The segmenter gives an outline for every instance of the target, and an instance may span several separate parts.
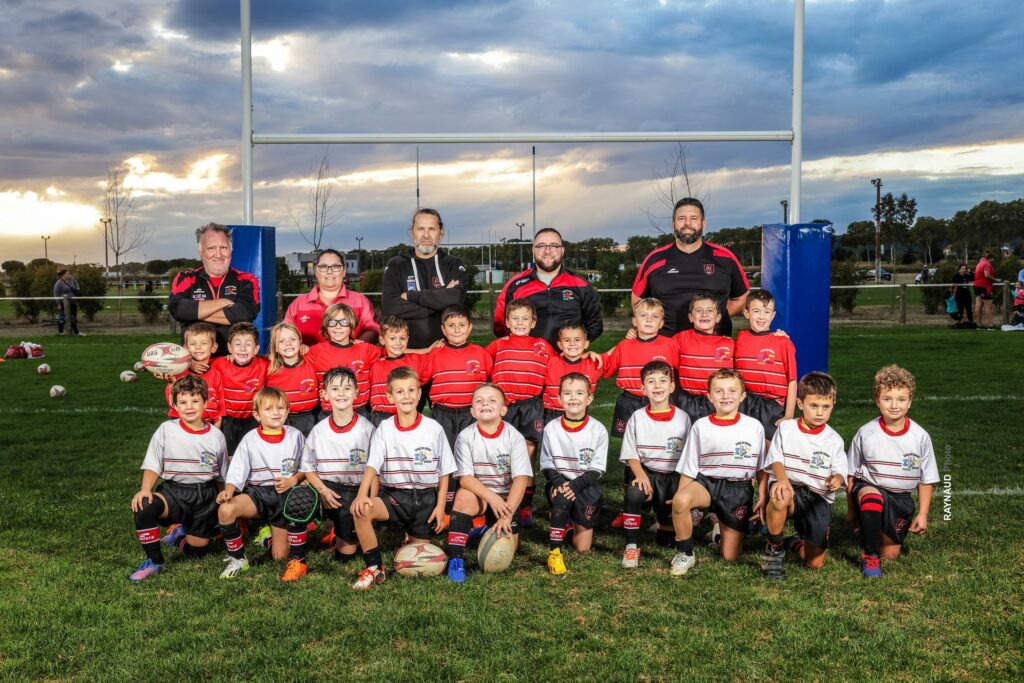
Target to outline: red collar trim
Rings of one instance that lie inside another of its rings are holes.
[[[567,420],[564,415],[560,418],[562,426],[566,431],[571,432],[579,432],[586,426],[589,421],[590,417],[589,415],[585,415],[582,421],[579,426],[574,428],[569,425]]]
[[[318,302],[326,308],[320,299],[321,290],[319,289],[319,285],[314,285],[310,291],[305,297],[306,302],[311,303]],[[347,290],[344,283],[339,290],[337,295],[330,304],[343,303],[347,296]]]
[[[727,419],[719,418],[715,415],[710,415],[709,419],[712,424],[719,426],[732,426],[738,423],[742,414],[737,413],[733,419]]]
[[[818,427],[814,428],[807,427],[804,422],[802,418],[797,418],[798,427],[801,432],[814,435],[822,433],[827,425],[827,423],[824,423]]]
[[[346,433],[352,430],[356,424],[359,418],[358,414],[353,413],[352,419],[344,426],[340,426],[335,422],[333,414],[329,417],[329,421],[332,431],[339,434]]]
[[[416,418],[412,425],[404,427],[400,424],[399,419],[397,413],[394,417],[395,425],[398,431],[405,432],[411,431],[415,429],[420,426],[423,417],[422,414],[417,412]]]
[[[675,406],[670,405],[668,411],[653,412],[648,404],[645,408],[647,415],[653,420],[661,422],[669,422],[674,418],[676,409]]]
[[[280,434],[273,435],[269,435],[264,432],[262,426],[257,427],[258,434],[263,441],[273,444],[281,443],[284,439],[286,432],[285,428],[283,426]]]
[[[504,421],[500,421],[497,430],[493,434],[489,434],[484,431],[481,427],[479,423],[477,423],[478,431],[480,435],[486,438],[493,439],[498,438],[503,433],[504,427]]]
[[[190,434],[205,434],[209,432],[211,427],[212,426],[204,421],[204,425],[200,430],[195,430],[191,428],[180,418],[178,421],[179,426],[186,432]]]
[[[879,416],[878,422],[883,432],[888,435],[893,436],[901,436],[906,434],[909,430],[911,425],[911,421],[909,417],[904,418],[905,422],[904,426],[901,430],[897,431],[890,430],[886,425],[883,418]]]

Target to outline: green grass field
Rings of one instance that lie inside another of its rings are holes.
[[[52,376],[37,376],[35,361],[0,362],[0,454],[6,474],[0,478],[0,679],[151,680],[586,680],[597,681],[760,680],[1022,680],[1024,547],[1018,527],[1024,515],[1024,431],[1021,427],[1020,338],[1010,334],[909,328],[880,330],[850,327],[832,331],[831,368],[841,391],[832,424],[848,442],[858,427],[876,414],[870,399],[871,377],[882,363],[900,362],[917,374],[919,396],[910,414],[931,432],[941,474],[951,476],[950,516],[945,521],[943,491],[937,488],[927,535],[910,540],[910,554],[886,565],[883,581],[862,580],[844,518],[845,498],[835,503],[835,544],[824,570],[814,574],[789,561],[787,581],[773,585],[761,579],[756,557],[760,542],[750,538],[742,561],[727,566],[703,545],[697,547],[698,565],[683,579],[667,575],[671,552],[644,545],[640,569],[627,574],[619,567],[623,537],[606,526],[621,500],[621,468],[615,460],[603,483],[610,504],[596,533],[596,550],[584,557],[569,551],[567,576],[551,577],[544,568],[546,523],[527,532],[510,573],[472,576],[463,587],[442,578],[413,580],[392,576],[375,590],[357,594],[349,588],[356,568],[340,568],[323,551],[310,554],[310,574],[298,584],[279,583],[281,567],[267,561],[233,582],[219,580],[221,553],[192,564],[169,551],[167,571],[139,586],[126,579],[143,558],[134,536],[129,500],[139,486],[141,459],[154,428],[163,420],[161,385],[147,375],[131,386],[117,380],[154,338],[128,335],[44,339]],[[593,412],[607,424],[616,391],[603,382]],[[52,383],[68,387],[68,397],[52,401],[46,393]],[[383,535],[386,562],[400,539],[391,531]]]

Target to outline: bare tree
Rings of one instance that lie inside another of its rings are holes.
[[[124,274],[120,264],[122,257],[146,244],[151,239],[151,233],[145,228],[134,223],[134,190],[126,184],[126,176],[123,169],[108,170],[106,183],[104,187],[103,210],[105,219],[103,229],[106,246],[114,256],[116,269],[118,273],[118,294],[122,296],[124,289]],[[120,321],[122,300],[118,299],[118,321]]]
[[[699,199],[706,208],[709,206],[710,194],[707,181],[698,173],[691,171],[687,151],[685,145],[677,142],[673,156],[666,160],[663,173],[653,172],[651,184],[658,202],[667,209],[668,216],[660,215],[649,209],[645,212],[649,222],[653,228],[662,233],[671,232],[672,214],[677,201],[685,197],[693,197]],[[668,232],[663,226],[666,222],[669,227]]]
[[[315,178],[309,189],[308,200],[308,207],[311,218],[311,225],[308,229],[304,229],[298,212],[294,211],[289,199],[288,208],[294,223],[305,241],[310,244],[314,252],[319,252],[326,229],[338,221],[342,215],[342,211],[336,208],[332,195],[334,187],[328,151],[325,149],[319,160],[314,160],[310,169],[310,176]]]

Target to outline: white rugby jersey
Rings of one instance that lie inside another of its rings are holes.
[[[384,420],[373,433],[370,443],[367,467],[372,467],[378,474],[382,486],[391,488],[422,489],[437,487],[440,477],[454,473],[456,469],[455,460],[442,427],[433,419],[417,414],[416,420],[410,427],[400,427],[395,416]]]
[[[675,471],[694,479],[699,472],[708,477],[736,480],[753,479],[762,465],[765,439],[763,428],[759,421],[746,415],[737,413],[736,418],[727,422],[712,415],[702,418],[694,422]]]
[[[673,406],[665,413],[652,413],[648,406],[634,412],[625,426],[619,460],[623,462],[638,459],[644,467],[656,472],[669,473],[675,472],[691,425],[690,420],[686,413]]]
[[[924,429],[907,418],[905,428],[899,432],[893,432],[887,429],[880,417],[867,423],[858,430],[850,444],[849,455],[849,467],[854,476],[891,491],[911,491],[919,484],[934,484],[940,480],[930,436]]]
[[[502,421],[496,433],[492,435],[485,434],[476,422],[460,432],[455,442],[454,455],[457,467],[457,476],[474,476],[487,488],[503,496],[507,496],[512,484],[513,477],[534,475],[524,436],[509,423]]]
[[[555,469],[570,481],[578,477],[588,470],[595,470],[602,473],[606,472],[608,445],[608,431],[602,424],[588,415],[578,428],[567,427],[564,417],[549,422],[544,428],[541,448],[540,469]]]
[[[374,428],[370,421],[355,413],[347,426],[340,427],[335,424],[333,417],[329,416],[315,425],[305,441],[299,466],[300,472],[315,472],[321,480],[341,485],[358,487],[362,479],[362,474],[367,462],[371,436]]]
[[[222,431],[207,423],[201,430],[193,430],[177,418],[161,424],[151,438],[141,469],[156,472],[162,480],[184,484],[192,484],[223,480],[228,467],[228,458],[225,438]]]
[[[803,485],[829,502],[834,503],[835,493],[827,488],[826,483],[829,477],[837,473],[842,477],[844,488],[849,471],[843,438],[826,423],[815,429],[806,428],[800,418],[781,421],[772,440],[762,469],[770,474],[769,481],[776,481],[771,465],[778,462],[783,464],[787,476],[793,485]]]
[[[240,490],[244,487],[261,486],[273,486],[275,478],[291,477],[297,473],[304,443],[304,436],[300,430],[289,425],[284,425],[282,435],[264,435],[261,428],[250,430],[241,440],[231,460],[225,481]]]

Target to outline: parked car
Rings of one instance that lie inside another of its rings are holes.
[[[873,281],[876,279],[875,274],[875,269],[870,269],[865,271],[863,276],[865,280],[869,281]],[[880,279],[883,281],[891,281],[893,278],[892,273],[884,269],[881,269],[881,274]]]

